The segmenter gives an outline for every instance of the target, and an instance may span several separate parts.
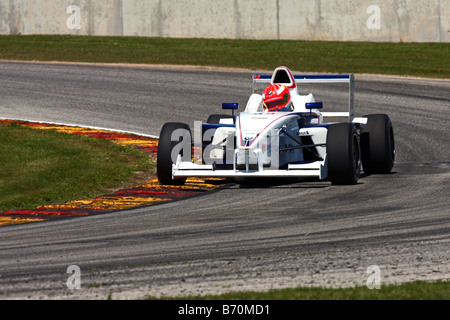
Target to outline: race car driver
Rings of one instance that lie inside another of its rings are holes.
[[[279,84],[272,84],[266,88],[263,93],[262,98],[265,111],[270,112],[288,112],[293,111],[293,105],[291,100],[291,96],[289,90],[286,86]]]

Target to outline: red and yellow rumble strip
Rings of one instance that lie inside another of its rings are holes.
[[[205,179],[192,178],[187,180],[185,185],[181,186],[169,186],[161,185],[156,178],[151,178],[148,182],[143,185],[117,191],[113,194],[109,195],[104,195],[90,199],[75,200],[64,204],[59,204],[42,206],[31,210],[13,210],[0,212],[0,226],[48,220],[66,217],[81,216],[104,213],[121,210],[151,205],[176,199],[199,194],[206,191],[212,190],[225,184],[225,180],[213,178]],[[104,130],[52,124],[46,124],[26,121],[6,120],[0,119],[0,123],[11,123],[43,130],[53,130],[71,134],[86,135],[100,139],[107,139],[122,145],[129,145],[134,146],[148,153],[156,156],[158,143],[158,139],[127,133],[115,132]]]

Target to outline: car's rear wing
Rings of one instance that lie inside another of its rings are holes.
[[[354,74],[336,74],[314,75],[293,75],[288,71],[283,68],[279,68],[279,72],[286,74],[277,75],[277,69],[273,75],[261,74],[257,74],[253,75],[253,92],[257,94],[258,84],[264,83],[268,84],[273,83],[278,83],[286,85],[290,87],[295,86],[299,83],[348,83],[349,87],[349,95],[348,112],[321,112],[324,117],[348,117],[348,122],[353,122],[354,118]],[[277,79],[284,79],[281,81],[276,81]]]

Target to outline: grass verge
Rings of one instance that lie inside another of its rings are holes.
[[[359,287],[335,289],[321,288],[299,288],[289,289],[271,290],[267,292],[240,292],[228,293],[220,295],[194,296],[175,298],[168,298],[163,300],[260,300],[450,300],[450,281],[426,282],[416,281],[399,285],[393,285],[381,286],[379,290],[375,289],[370,290],[366,287]],[[149,298],[149,300],[157,300],[154,298]]]
[[[163,64],[209,66],[271,70],[280,65],[285,65],[294,70],[308,72],[350,73],[364,73],[441,78],[450,78],[450,43],[400,43],[309,41],[281,40],[241,40],[122,37],[15,35],[1,35],[0,40],[0,59],[13,60],[59,61],[80,62],[148,64]]]
[[[15,209],[33,209],[40,205],[60,203],[95,196],[136,183],[154,173],[154,167],[148,159],[147,155],[130,147],[119,146],[110,141],[97,139],[89,137],[59,133],[53,130],[38,130],[13,124],[9,125],[0,124],[0,211]]]

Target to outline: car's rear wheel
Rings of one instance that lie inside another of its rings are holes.
[[[393,126],[388,115],[384,114],[375,114],[366,116],[368,120],[367,124],[361,131],[362,166],[365,174],[386,174],[390,173],[393,167],[395,159],[395,147]]]
[[[157,157],[157,176],[160,183],[168,185],[181,185],[185,183],[186,178],[173,178],[172,171],[172,165],[176,162],[179,155],[181,155],[182,161],[190,161],[192,152],[192,137],[190,128],[187,124],[172,122],[171,123],[167,123],[162,127],[159,138]]]
[[[213,114],[209,116],[207,120],[207,123],[212,124],[218,124],[220,123],[220,119],[233,119],[234,122],[234,117],[231,115],[215,114]]]
[[[361,155],[358,134],[353,124],[349,123],[332,124],[328,129],[327,138],[328,177],[333,185],[351,185],[356,184],[359,178],[361,170]]]

